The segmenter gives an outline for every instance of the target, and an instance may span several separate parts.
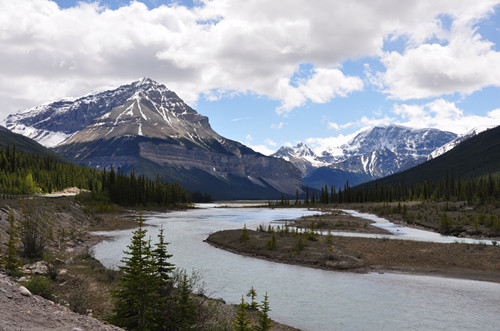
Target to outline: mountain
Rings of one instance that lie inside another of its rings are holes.
[[[437,182],[446,177],[446,173],[451,174],[453,171],[455,178],[460,174],[461,179],[482,177],[492,173],[500,173],[500,126],[495,128],[485,131],[464,141],[448,152],[408,170],[377,180],[377,183],[382,184],[398,185],[404,177],[405,183],[416,182],[423,182],[424,180]]]
[[[294,147],[287,147],[283,146],[276,152],[272,156],[277,158],[281,158],[294,164],[300,171],[302,176],[305,177],[317,168],[328,165],[325,162],[319,161],[317,156],[312,149],[303,143],[299,143]]]
[[[281,192],[294,196],[297,189],[302,192],[303,182],[297,169],[287,161],[262,155],[239,143],[222,137],[211,128],[208,118],[199,114],[185,103],[172,91],[150,79],[146,78],[113,90],[92,94],[72,101],[66,100],[37,107],[8,117],[5,122],[7,127],[30,135],[42,142],[53,145],[56,152],[80,164],[99,169],[115,167],[127,173],[144,174],[150,177],[160,176],[171,181],[177,181],[188,190],[207,192],[217,199],[275,199],[281,197]]]
[[[427,159],[430,160],[439,156],[451,150],[457,146],[464,141],[469,139],[475,136],[480,133],[492,128],[496,126],[479,126],[464,134],[460,135],[459,136],[448,143],[440,147],[435,150],[430,154],[429,155]]]
[[[48,156],[60,162],[65,163],[69,163],[69,161],[52,151],[41,145],[35,141],[22,135],[14,133],[5,128],[0,125],[0,147],[7,148],[8,145],[11,148],[16,147],[16,151],[26,154],[44,156]]]
[[[272,156],[288,160],[296,165],[304,178],[304,182],[312,187],[318,188],[325,184],[338,186],[343,186],[347,180],[354,185],[374,179],[384,177],[403,170],[410,168],[427,160],[428,155],[441,146],[456,138],[456,134],[435,129],[414,129],[401,126],[391,125],[371,128],[361,132],[346,144],[339,146],[332,146],[317,154],[304,144],[300,144],[292,148],[282,148]]]

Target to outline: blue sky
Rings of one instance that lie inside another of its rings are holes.
[[[26,0],[21,2],[5,1],[0,4],[0,83],[1,116],[64,97],[78,97],[92,91],[124,84],[147,76],[166,85],[200,113],[209,117],[212,127],[223,136],[242,142],[268,155],[282,146],[305,142],[318,151],[344,142],[364,128],[376,125],[400,124],[415,127],[434,127],[462,134],[480,125],[500,125],[500,0],[422,0],[410,2],[395,0],[362,0],[349,2],[338,0],[247,0],[201,0],[171,1],[149,0],[130,2],[125,0],[77,1]]]

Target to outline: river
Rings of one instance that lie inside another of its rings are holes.
[[[242,256],[212,247],[203,241],[210,233],[220,230],[242,228],[244,223],[250,229],[282,219],[292,219],[318,212],[304,209],[215,208],[213,204],[200,209],[145,215],[148,233],[154,242],[161,224],[164,228],[169,251],[173,255],[172,262],[188,271],[195,270],[202,276],[208,294],[213,297],[220,297],[230,303],[239,303],[242,296],[253,286],[259,293],[259,302],[264,294],[268,292],[271,309],[270,316],[277,321],[306,330],[490,330],[500,328],[500,284],[495,283],[425,276],[393,274],[358,274],[329,271],[277,263]],[[94,247],[95,257],[108,267],[116,267],[123,255],[123,251],[129,243],[133,229],[100,233],[111,237]]]

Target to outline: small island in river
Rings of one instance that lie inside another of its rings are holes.
[[[325,214],[303,217],[297,220],[282,222],[278,225],[265,227],[261,226],[256,230],[247,229],[245,225],[243,229],[219,231],[210,235],[205,241],[216,247],[236,253],[277,262],[338,271],[363,272],[395,272],[431,275],[488,281],[500,282],[500,247],[496,245],[456,243],[447,244],[383,238],[365,238],[334,236],[329,231],[345,231],[363,233],[388,234],[385,230],[370,225],[371,221],[350,216],[339,211],[331,211]]]

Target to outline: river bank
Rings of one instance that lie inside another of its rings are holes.
[[[4,246],[8,237],[7,218],[11,210],[17,220],[23,219],[23,209],[28,206],[42,217],[49,220],[45,229],[50,236],[46,242],[46,248],[43,257],[30,263],[44,266],[35,272],[25,275],[28,279],[36,274],[51,280],[48,291],[51,301],[36,295],[25,297],[17,290],[21,284],[18,277],[10,280],[0,269],[0,282],[2,290],[0,294],[0,330],[20,329],[55,330],[71,329],[75,327],[85,330],[97,329],[104,330],[119,330],[119,328],[101,321],[109,317],[113,307],[110,289],[116,288],[121,272],[106,268],[94,258],[93,247],[109,237],[94,234],[98,231],[112,231],[136,228],[139,212],[124,209],[108,213],[91,214],[71,197],[59,197],[50,199],[39,199],[31,201],[0,200],[0,245]],[[226,304],[221,300],[206,298],[208,306],[213,310],[209,324],[230,329],[236,310],[236,305]],[[283,331],[292,331],[298,329],[274,322],[272,330]],[[255,323],[258,317],[256,312],[249,312],[249,316]],[[81,303],[77,309],[81,313],[76,313],[70,310],[75,308],[75,303]],[[147,214],[164,214],[156,211],[148,211]],[[56,271],[57,275],[49,275],[49,269]],[[5,251],[2,247],[0,255]]]
[[[368,220],[351,216],[341,212],[331,211],[326,214],[308,216],[292,221],[281,221],[281,227],[276,226],[272,229],[259,229],[262,231],[242,230],[230,230],[215,232],[205,240],[213,246],[236,253],[278,262],[336,271],[394,273],[403,273],[438,276],[495,282],[500,283],[500,247],[495,245],[453,243],[449,244],[380,238],[359,238],[329,235],[325,234],[327,230],[377,234],[388,234],[388,231],[375,227]],[[293,229],[284,229],[289,226],[301,229],[302,233],[295,233]]]

